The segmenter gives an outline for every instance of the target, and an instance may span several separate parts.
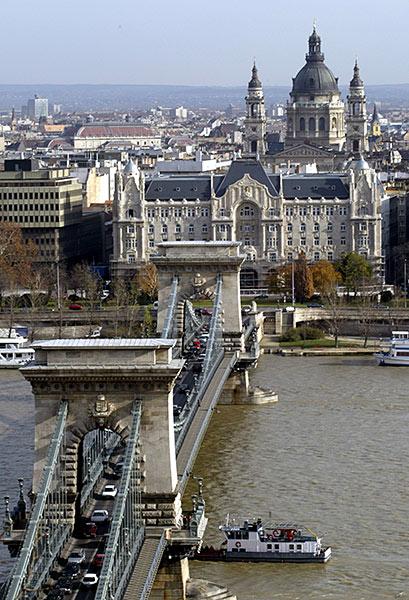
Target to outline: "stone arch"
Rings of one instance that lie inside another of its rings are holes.
[[[302,117],[300,119],[300,131],[305,131],[305,119],[306,118]]]
[[[253,246],[258,254],[262,251],[261,211],[260,207],[252,200],[247,200],[247,199],[240,202],[237,206],[235,212],[235,236],[236,240],[241,242],[245,246]]]
[[[323,132],[324,130],[325,132],[325,119],[324,117],[320,117],[319,120],[319,131]]]
[[[309,132],[315,132],[316,124],[315,118],[310,116],[308,124]]]

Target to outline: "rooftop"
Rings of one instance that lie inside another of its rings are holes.
[[[81,127],[76,134],[76,138],[99,137],[103,138],[108,137],[122,138],[131,137],[129,138],[138,137],[147,137],[158,136],[158,134],[151,129],[143,126],[127,125],[94,125],[86,125]]]

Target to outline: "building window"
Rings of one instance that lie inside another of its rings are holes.
[[[344,206],[346,207],[339,207],[339,214],[343,216],[346,216],[348,213],[348,207]]]
[[[333,252],[328,252],[327,259],[328,261],[332,262],[334,259]]]
[[[155,244],[154,240],[149,240],[149,248],[154,248]]]
[[[314,240],[314,244],[315,246],[319,246],[320,245],[320,241],[319,238],[315,238]]]
[[[307,216],[308,212],[307,207],[299,207],[299,215],[302,216]]]
[[[300,226],[300,230],[301,232],[305,232],[306,230],[306,225],[305,223],[301,223]]]
[[[327,240],[327,245],[333,245],[333,239],[329,237]]]
[[[287,259],[288,261],[292,261],[293,259],[293,254],[292,252],[288,252],[287,255]]]
[[[161,208],[160,212],[160,216],[163,218],[167,218],[169,216],[169,212],[168,208]]]
[[[188,229],[188,233],[190,234],[194,234],[194,224],[189,224]]]
[[[225,232],[226,230],[226,225],[222,224],[218,226],[218,231],[221,232]]]
[[[300,131],[305,131],[305,119],[306,118],[302,117],[300,119]]]
[[[345,237],[341,237],[340,241],[340,245],[344,245],[345,247],[346,243],[346,239]]]
[[[286,216],[288,217],[292,217],[294,213],[293,207],[286,207],[285,212]]]
[[[333,231],[333,226],[331,222],[329,222],[327,226],[327,230],[329,231]]]
[[[130,263],[135,263],[136,261],[135,255],[131,254],[127,255],[127,262]]]
[[[326,215],[329,216],[333,216],[334,212],[334,207],[332,206],[327,206],[326,209]]]
[[[176,217],[180,217],[178,218],[182,217],[182,208],[174,208],[174,216]]]
[[[276,238],[270,237],[268,237],[267,240],[267,247],[271,248],[275,248],[277,246],[277,242]]]
[[[306,246],[306,239],[304,238],[303,237],[300,241],[300,243],[302,246]]]
[[[154,218],[155,216],[155,209],[153,208],[148,208],[147,211],[147,217],[150,218]]]
[[[368,245],[368,236],[359,236],[358,239],[358,244],[360,247],[364,247]]]
[[[319,261],[320,259],[320,253],[318,252],[314,252],[314,261]]]
[[[292,246],[293,245],[293,241],[292,238],[288,238],[287,243],[288,246]]]
[[[341,223],[340,227],[340,231],[342,232],[346,231],[346,225],[345,223]]]
[[[322,117],[320,118],[319,119],[319,129],[321,132],[325,131],[325,119],[326,118]]]
[[[293,228],[292,224],[288,224],[287,227],[287,232],[292,232]]]
[[[277,227],[274,223],[273,225],[269,225],[268,227],[268,231],[271,232],[275,232],[277,229]]]
[[[309,119],[309,132],[315,132],[316,123],[315,122],[315,118],[311,117]]]
[[[270,252],[268,256],[269,256],[269,260],[272,262],[276,262],[277,260],[277,253],[275,252]]]
[[[367,227],[366,223],[359,223],[359,231],[361,232],[365,232],[367,231]]]
[[[154,232],[154,225],[150,224],[148,227],[148,232],[149,234],[153,234]]]
[[[276,208],[269,208],[268,211],[268,215],[270,218],[275,217],[276,212],[275,209]]]
[[[180,234],[181,232],[181,225],[180,223],[176,223],[175,228],[175,234]]]
[[[240,216],[243,217],[253,217],[255,213],[254,209],[253,207],[249,205],[244,205],[240,210]]]
[[[312,212],[313,216],[319,216],[320,214],[320,208],[319,206],[315,206],[312,208]]]
[[[204,234],[208,233],[208,227],[207,225],[203,225],[202,228],[202,233]]]
[[[168,231],[168,229],[167,225],[163,224],[165,225],[162,225],[161,231],[163,235],[167,235]]]
[[[314,223],[313,231],[315,232],[319,232],[320,231],[320,227],[319,223]]]
[[[204,217],[208,217],[209,215],[209,209],[207,208],[201,208],[201,216]]]
[[[132,225],[128,225],[127,228],[127,233],[130,234],[134,234],[135,232],[135,227]]]
[[[225,212],[226,212],[224,208],[220,208],[219,212],[220,216],[221,217],[227,216],[225,214]]]

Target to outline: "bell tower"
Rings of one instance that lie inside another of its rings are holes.
[[[246,97],[246,116],[244,124],[245,128],[244,153],[246,157],[256,158],[261,155],[265,154],[266,146],[265,138],[266,134],[266,121],[264,95],[261,82],[258,76],[258,72],[255,62],[252,69],[252,77],[248,85],[248,93]]]
[[[355,63],[353,77],[350,83],[349,94],[347,98],[348,104],[347,129],[346,136],[347,152],[355,154],[368,152],[369,148],[368,139],[368,131],[367,116],[366,99],[363,81],[360,76],[360,72],[357,60]]]

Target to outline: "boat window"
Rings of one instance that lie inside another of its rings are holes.
[[[238,552],[238,548],[232,548],[232,550],[230,551],[234,552]]]
[[[297,544],[297,550],[302,550],[302,545],[301,544]]]
[[[240,547],[239,552],[246,552],[246,549],[245,548],[241,548]]]
[[[272,548],[272,544],[267,544],[267,550],[271,550]]]
[[[243,531],[241,535],[242,535],[242,539],[249,539],[249,535],[248,531]]]
[[[274,546],[275,550],[279,550],[280,547],[279,544],[275,544]]]
[[[289,551],[294,550],[294,544],[289,544],[289,550],[291,550]]]

